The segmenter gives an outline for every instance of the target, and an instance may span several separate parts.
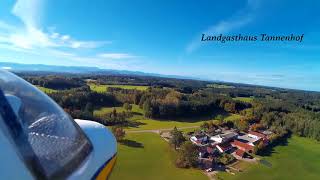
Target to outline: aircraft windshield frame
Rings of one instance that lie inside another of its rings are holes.
[[[12,143],[17,150],[19,156],[33,175],[38,179],[64,179],[67,177],[85,161],[93,149],[92,145],[89,139],[77,124],[54,102],[46,95],[22,79],[8,72],[0,71],[0,115],[2,118],[2,122],[0,122],[0,128]],[[39,107],[31,107],[32,103],[40,103],[44,103],[39,105],[45,107],[39,110]],[[50,109],[43,114],[41,110],[46,108],[46,106]],[[24,106],[25,100],[29,101],[36,100]],[[30,116],[29,111],[38,116]],[[13,84],[15,90],[10,89]],[[29,109],[37,108],[33,111]],[[20,109],[20,105],[22,110],[16,110]],[[2,80],[8,80],[6,82]]]

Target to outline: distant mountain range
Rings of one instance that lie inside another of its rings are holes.
[[[100,75],[98,74],[105,75],[126,75],[147,76],[152,76],[159,77],[172,78],[185,79],[189,79],[200,80],[199,78],[182,76],[174,75],[167,75],[152,73],[148,73],[137,71],[120,70],[108,69],[103,69],[95,67],[75,66],[57,66],[53,65],[33,64],[25,64],[6,62],[0,62],[0,69],[4,69],[15,72],[43,72],[62,73],[83,74],[95,74]]]
[[[154,73],[148,73],[137,71],[122,70],[106,69],[102,69],[97,67],[77,66],[58,66],[54,65],[32,64],[26,64],[6,62],[0,62],[0,70],[3,69],[18,73],[24,73],[24,72],[41,74],[41,73],[45,74],[50,73],[55,73],[59,74],[62,73],[79,74],[102,75],[120,75],[143,76],[149,76],[154,77],[171,78],[182,79],[197,80],[216,83],[220,83],[229,85],[238,86],[254,86],[259,87],[270,88],[276,90],[282,89],[287,90],[289,88],[274,87],[259,85],[228,82],[216,80],[211,80],[194,77],[183,76],[175,75],[166,75]]]

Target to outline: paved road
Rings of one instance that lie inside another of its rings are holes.
[[[147,130],[127,130],[126,133],[143,133],[148,132],[160,134],[160,132],[165,131],[169,131],[173,129],[174,128],[165,128],[167,129],[163,129]],[[177,128],[178,130],[189,129],[195,128],[199,128],[201,126],[192,126],[188,127],[185,127]]]

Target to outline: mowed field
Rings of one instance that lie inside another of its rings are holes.
[[[117,112],[122,112],[126,110],[122,107],[102,107],[102,108],[94,110],[94,115],[100,115],[105,113],[109,113],[113,111],[113,109],[116,109]],[[132,112],[137,115],[141,115],[143,114],[143,110],[138,107],[140,106],[133,104],[132,103],[132,108],[131,112]]]
[[[204,122],[209,121],[215,119],[209,119],[205,117],[202,117],[190,119],[183,119],[183,118],[171,120],[160,120],[150,119],[143,116],[143,110],[138,107],[140,106],[136,105],[132,105],[132,111],[134,115],[130,120],[137,122],[141,124],[136,127],[129,127],[126,129],[133,130],[150,130],[165,129],[169,129],[175,127],[180,128],[193,127],[200,126]],[[111,113],[114,108],[118,111],[116,112],[121,112],[125,110],[121,107],[105,107],[94,111],[94,115],[100,115],[106,113]],[[239,115],[234,114],[229,116],[224,120],[229,120],[231,121],[242,117]]]
[[[234,100],[238,100],[244,102],[251,103],[252,102],[254,98],[252,97],[236,97],[232,99]]]
[[[148,133],[136,133],[134,134],[127,134],[127,145],[121,144],[118,145],[118,155],[116,164],[111,175],[109,179],[112,180],[181,180],[205,180],[209,179],[199,170],[189,169],[180,169],[175,167],[174,163],[175,151],[169,147],[168,143],[162,139],[160,137],[158,134]]]
[[[245,172],[240,173],[236,175],[232,175],[225,173],[219,173],[218,179],[233,180],[271,180],[269,179],[276,180],[313,180],[320,179],[320,143],[310,139],[294,136],[288,140],[288,144],[285,146],[278,146],[274,148],[274,152],[270,155],[262,158],[271,163],[271,167],[260,164],[250,166]]]
[[[35,86],[42,91],[47,94],[53,93],[59,91],[57,90],[52,89],[39,86]]]
[[[150,86],[141,86],[125,85],[98,85],[90,83],[87,84],[89,85],[91,90],[94,91],[102,93],[100,92],[106,92],[107,87],[112,87],[126,89],[134,89],[143,91],[147,89]]]

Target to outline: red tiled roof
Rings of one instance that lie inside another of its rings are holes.
[[[250,131],[249,134],[251,134],[261,138],[265,138],[267,137],[263,134],[258,132],[252,131]]]
[[[254,147],[250,145],[237,140],[235,140],[231,143],[233,146],[237,146],[236,147],[244,149],[245,151],[249,151],[249,150],[253,151]]]
[[[213,153],[214,149],[210,147],[206,147],[208,148],[206,149],[208,153]]]
[[[243,157],[245,153],[246,152],[239,149],[237,149],[236,153],[235,151],[236,155],[237,155],[241,157]]]

